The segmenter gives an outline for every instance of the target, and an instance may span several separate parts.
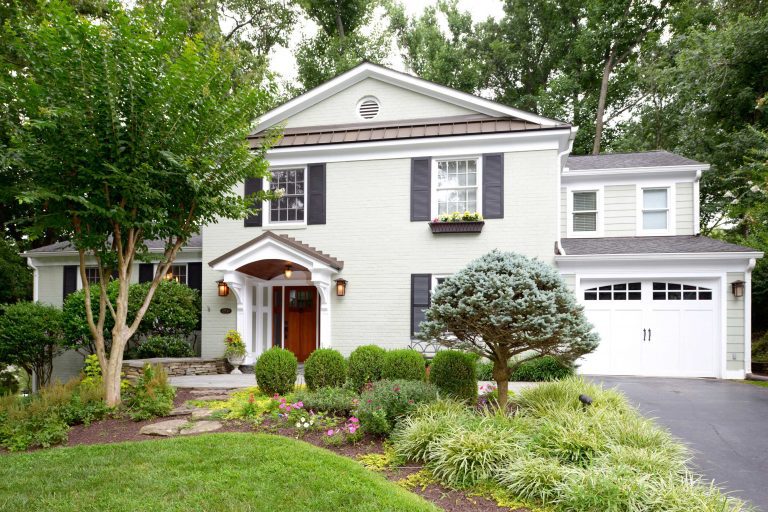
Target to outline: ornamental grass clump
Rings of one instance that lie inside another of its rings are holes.
[[[262,354],[256,362],[254,369],[255,376],[259,388],[265,395],[285,395],[293,391],[295,386],[298,364],[297,358],[291,351],[283,349],[279,347],[273,347]]]
[[[168,382],[168,377],[164,368],[160,365],[154,365],[146,364],[141,375],[134,384],[126,390],[123,403],[126,408],[130,418],[135,421],[141,421],[158,417],[167,416],[173,408],[173,402],[177,391]]]
[[[496,481],[516,496],[522,499],[542,503],[548,503],[557,498],[559,486],[567,480],[569,468],[561,463],[556,459],[537,456],[522,456],[511,460],[501,468],[495,477]]]
[[[404,459],[424,463],[433,443],[438,442],[453,429],[477,420],[464,403],[448,400],[439,400],[435,402],[418,406],[413,413],[403,419],[398,425],[391,437],[396,453]]]
[[[340,387],[345,384],[347,377],[347,363],[341,353],[333,349],[317,349],[309,356],[305,362],[304,369],[304,376],[308,389],[312,391],[328,387]]]

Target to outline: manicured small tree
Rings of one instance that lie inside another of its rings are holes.
[[[476,371],[476,358],[474,354],[455,350],[441,350],[436,354],[431,363],[429,377],[430,381],[437,386],[440,391],[446,395],[463,400],[471,401],[477,398],[478,390]]]
[[[495,250],[472,262],[466,267],[444,281],[433,294],[431,306],[426,312],[426,321],[422,322],[420,335],[423,339],[436,340],[446,347],[477,352],[493,362],[493,378],[498,383],[499,405],[506,408],[508,396],[508,381],[513,370],[508,361],[515,355],[518,363],[543,355],[550,355],[569,363],[596,349],[599,337],[593,331],[574,295],[566,286],[556,269],[549,264],[517,254]]]
[[[255,363],[254,371],[258,387],[267,395],[271,395],[275,394],[284,395],[294,390],[298,366],[298,362],[296,357],[291,351],[283,349],[279,347],[273,347],[262,354]]]
[[[53,358],[63,352],[62,310],[36,302],[19,302],[15,304],[2,306],[0,317],[0,363],[12,365],[22,368],[30,374],[36,376],[38,386],[42,387],[49,384],[53,368]]]
[[[307,386],[310,390],[314,390],[326,387],[341,387],[345,383],[347,376],[347,363],[341,353],[332,349],[318,349],[313,352],[305,362],[304,371],[304,375]]]
[[[370,382],[376,382],[382,378],[382,370],[386,351],[381,347],[374,345],[365,345],[356,348],[350,355],[348,365],[348,376],[354,387],[357,391],[361,391],[366,384]]]
[[[383,363],[382,370],[382,379],[395,380],[400,379],[422,381],[425,377],[425,370],[426,366],[424,357],[417,351],[410,349],[400,349],[386,352]]]

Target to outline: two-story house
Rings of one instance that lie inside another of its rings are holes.
[[[250,180],[240,186],[243,194],[270,187],[284,189],[285,195],[246,220],[222,220],[205,228],[183,251],[171,274],[202,293],[202,356],[221,356],[225,331],[235,328],[241,332],[253,360],[273,345],[289,348],[303,361],[316,347],[333,347],[347,354],[359,345],[374,343],[387,348],[408,347],[430,302],[431,288],[473,259],[493,249],[519,252],[555,265],[581,301],[602,339],[599,349],[581,362],[584,373],[743,378],[750,368],[750,275],[759,251],[699,236],[699,179],[709,166],[666,152],[570,157],[574,127],[366,62],[263,115],[249,140],[256,146],[266,129],[283,125],[284,136],[268,154],[273,180]],[[57,305],[79,285],[75,252],[65,242],[26,253],[35,272],[35,299]],[[448,232],[431,221],[441,213],[476,211],[482,213],[485,224],[458,226],[470,232]],[[137,282],[151,278],[153,265],[144,263],[133,273]],[[70,367],[80,366],[69,355]],[[58,365],[66,371],[67,358]]]

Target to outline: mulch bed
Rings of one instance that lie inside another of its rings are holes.
[[[110,418],[87,425],[77,425],[70,428],[67,446],[115,443],[129,441],[150,441],[161,442],[164,438],[139,434],[142,426],[173,418],[163,418],[137,422],[124,418]],[[435,504],[447,512],[531,512],[527,509],[512,509],[498,506],[494,501],[483,497],[473,496],[468,493],[447,488],[439,484],[433,483],[423,486],[417,485],[408,490]],[[353,445],[329,446],[323,442],[324,432],[309,432],[303,436],[301,440],[326,449],[343,456],[355,459],[360,455],[383,452],[383,441],[367,434],[360,442]],[[211,434],[225,432],[269,433],[295,438],[295,429],[283,427],[283,423],[267,418],[258,426],[246,421],[228,420],[223,422],[224,426]],[[422,467],[416,465],[383,471],[382,475],[392,481],[397,482],[419,471]],[[174,402],[177,407],[183,405],[187,400],[199,398],[200,394],[188,389],[179,389]]]

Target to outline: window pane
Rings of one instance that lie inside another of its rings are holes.
[[[272,172],[273,178],[269,186],[273,190],[280,189],[284,191],[284,196],[271,202],[269,211],[271,222],[294,222],[304,220],[304,169],[287,169],[285,170],[277,170]]]
[[[597,293],[593,291],[591,292],[587,291],[589,292],[585,292],[585,300],[596,300],[597,298]]]
[[[597,193],[593,191],[594,192],[575,192],[573,195],[573,211],[593,211],[597,209],[596,197]]]
[[[667,189],[647,189],[643,191],[643,209],[667,209]]]
[[[614,295],[614,300],[626,300],[626,296],[627,296],[626,292],[615,292]]]
[[[573,232],[589,232],[596,231],[596,213],[573,213]]]
[[[627,295],[629,295],[629,300],[641,300],[641,292],[631,292]]]
[[[667,211],[660,211],[658,212],[643,212],[643,229],[647,230],[660,229],[667,229]]]
[[[641,283],[639,282],[635,282],[633,283],[629,283],[629,290],[641,290]]]

